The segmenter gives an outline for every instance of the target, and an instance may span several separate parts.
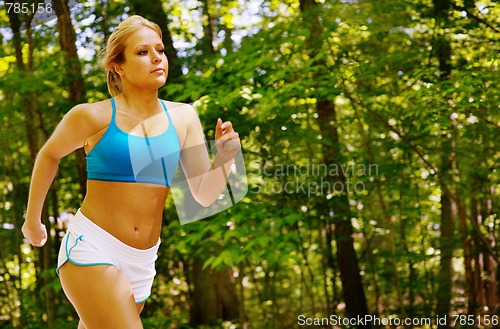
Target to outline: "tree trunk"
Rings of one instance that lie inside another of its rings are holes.
[[[191,294],[190,323],[192,326],[205,325],[214,325],[221,319],[226,321],[233,320],[239,320],[240,314],[240,308],[234,279],[232,270],[228,268],[224,268],[219,270],[213,270],[209,268],[203,269],[203,260],[199,258],[194,258],[191,276],[193,287]]]
[[[343,172],[339,171],[336,175],[330,175],[330,186],[337,187],[342,187],[343,191],[338,191],[331,200],[334,207],[326,210],[333,215],[333,224],[335,228],[336,254],[343,290],[343,298],[346,304],[347,316],[352,317],[368,315],[368,309],[358,262],[353,239],[353,229],[351,221],[351,213],[348,195],[346,189],[346,178]],[[323,145],[323,157],[324,163],[327,167],[344,163],[340,149],[340,140],[337,125],[337,117],[336,110],[333,100],[321,96],[317,98],[316,107],[320,132],[326,141]],[[321,49],[322,38],[321,40],[322,28],[317,12],[319,7],[315,0],[299,0],[304,23],[310,28],[310,34],[307,41],[311,51],[310,58],[317,58],[317,49]],[[319,59],[313,64],[317,67],[327,68],[326,64],[323,59]],[[369,324],[363,328],[370,328]]]
[[[20,94],[22,101],[26,128],[31,159],[33,164],[39,151],[47,139],[47,133],[44,127],[37,98],[34,93],[30,92],[25,94]],[[28,52],[27,56],[28,62],[24,64],[23,53],[23,47],[20,35],[20,22],[18,14],[9,11],[9,20],[14,36],[14,41],[17,67],[24,75],[28,82],[33,72],[33,51],[34,47],[32,37],[32,31],[30,26],[32,17],[22,16],[25,18]],[[48,276],[43,276],[42,280],[37,280],[37,291],[45,285],[44,298],[44,303],[47,314],[47,323],[49,328],[55,323],[56,315],[55,294],[51,286],[52,277]],[[44,248],[39,248],[39,262],[41,271],[37,273],[37,278],[42,273],[51,269],[55,261],[52,247],[53,243],[51,235],[49,234]],[[47,212],[47,207],[45,204],[42,213],[42,221],[46,226],[48,232],[51,232],[51,224],[48,219]]]
[[[354,248],[353,233],[353,229],[351,221],[351,214],[348,196],[346,191],[338,191],[342,194],[331,198],[333,206],[334,215],[333,222],[335,226],[335,239],[337,247],[337,259],[343,290],[343,297],[346,304],[346,310],[349,317],[363,316],[368,314],[368,309],[361,276],[356,252]],[[323,158],[327,167],[331,167],[335,164],[343,163],[340,151],[340,142],[337,127],[330,126],[330,122],[336,123],[336,113],[333,101],[321,100],[317,100],[318,120],[321,134],[326,137],[333,143],[330,145],[324,145]],[[331,186],[338,186],[345,187],[347,182],[343,172],[339,171],[338,176],[331,176]]]
[[[475,263],[474,284],[474,305],[469,300],[469,313],[474,314],[479,309],[486,307],[494,313],[499,307],[498,297],[499,295],[497,243],[493,230],[485,234],[481,231],[481,227],[485,227],[483,220],[493,215],[494,193],[494,187],[490,186],[488,178],[481,174],[475,174],[471,192],[473,196],[471,203],[472,208],[471,215],[471,219],[474,230],[474,243],[476,252],[474,259]]]
[[[335,260],[333,248],[335,226],[329,215],[325,215],[325,223],[323,224],[325,232],[325,252],[323,253],[326,258],[326,265],[332,270],[332,275],[330,279],[332,287],[332,299],[331,308],[327,311],[332,312],[336,311],[337,307],[341,300],[341,297],[338,291],[337,286],[337,281],[339,269],[338,270],[338,265]]]
[[[445,192],[441,197],[441,230],[440,245],[441,255],[440,268],[438,276],[438,283],[437,300],[436,313],[440,316],[449,315],[451,308],[452,284],[452,276],[453,272],[452,265],[454,245],[454,205],[447,194]],[[440,328],[448,328],[450,324],[439,325]]]
[[[498,243],[493,230],[491,230],[487,240],[490,244],[491,250],[488,254],[487,267],[488,270],[486,288],[488,292],[487,301],[487,305],[490,310],[492,310],[492,314],[498,314],[500,311],[500,286],[499,282],[500,278],[500,267],[498,263],[498,254],[493,255],[491,251],[498,251],[497,245]],[[484,206],[485,218],[486,218],[494,214],[494,210],[493,205],[494,205],[495,187],[487,180],[485,180],[485,185],[486,189],[484,202]]]
[[[452,169],[456,167],[456,160],[454,154],[454,141],[447,134],[443,134],[441,166],[440,169],[442,176],[449,188],[443,188],[443,193],[441,197],[441,227],[440,248],[441,252],[440,269],[438,275],[438,284],[436,313],[440,316],[449,316],[451,309],[453,267],[454,240],[455,232],[454,223],[456,215],[456,205],[451,194]],[[448,1],[433,0],[435,18],[438,29],[436,38],[434,44],[435,54],[438,60],[441,81],[447,80],[450,75],[452,70],[451,57],[451,46],[446,34],[446,28],[449,23],[448,11],[451,9]],[[438,328],[449,328],[449,323],[444,324],[440,324]],[[453,129],[453,123],[448,129]]]
[[[233,52],[233,42],[231,38],[232,34],[232,29],[228,26],[225,23],[223,26],[223,31],[225,32],[224,37],[223,43],[223,47],[226,51],[226,54],[229,54]]]
[[[468,303],[468,314],[474,314],[477,307],[477,303],[475,294],[476,288],[473,275],[472,260],[472,240],[468,230],[467,221],[467,216],[466,212],[465,207],[461,201],[457,206],[458,210],[458,217],[459,223],[460,233],[462,237],[462,243],[464,251],[465,280],[467,281],[466,288]]]
[[[214,44],[215,23],[210,10],[209,0],[202,0],[202,4],[203,14],[207,20],[202,23],[204,35],[201,41],[202,51],[206,54],[211,57],[211,56],[215,55],[216,51]]]
[[[406,312],[404,300],[404,296],[396,260],[395,224],[396,218],[390,214],[383,193],[383,185],[379,177],[377,175],[374,179],[375,187],[381,210],[385,220],[385,228],[389,230],[388,239],[386,239],[391,256],[389,261],[391,265],[394,279],[395,291],[397,301],[399,305],[401,317],[406,317]],[[354,107],[354,113],[360,132],[362,140],[367,152],[369,163],[374,165],[376,162],[375,157],[372,149],[372,145],[356,107]]]
[[[60,46],[65,58],[65,66],[69,84],[69,100],[75,105],[85,101],[85,86],[81,71],[81,67],[76,47],[76,35],[71,20],[70,11],[67,0],[54,0],[53,5],[57,15],[57,26],[59,34],[59,40]],[[84,196],[86,193],[86,171],[85,154],[83,148],[76,151],[76,160],[80,193]]]

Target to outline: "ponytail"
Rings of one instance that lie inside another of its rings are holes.
[[[108,90],[111,96],[114,97],[118,95],[123,92],[123,90],[121,78],[114,70],[107,70],[107,82]]]

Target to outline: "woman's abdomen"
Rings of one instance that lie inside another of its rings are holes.
[[[135,183],[110,182],[89,180],[87,184],[87,193],[81,207],[81,212],[96,224],[126,244],[138,249],[146,249],[155,245],[158,241],[160,234],[165,201],[168,194],[169,188],[164,186]]]

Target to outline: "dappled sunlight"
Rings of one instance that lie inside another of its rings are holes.
[[[209,208],[201,205],[189,191],[189,178],[176,174],[164,210],[162,233],[152,294],[141,314],[144,328],[289,328],[314,326],[354,328],[361,317],[370,326],[406,328],[465,327],[495,328],[499,322],[498,244],[500,240],[498,150],[500,99],[499,77],[500,5],[492,0],[450,2],[450,7],[435,7],[440,1],[343,0],[339,1],[265,0],[239,1],[93,1],[71,6],[69,23],[75,33],[73,42],[58,30],[57,21],[26,23],[29,17],[22,13],[8,15],[5,1],[0,3],[0,121],[0,328],[77,328],[78,316],[65,296],[55,271],[57,252],[64,231],[85,196],[85,168],[81,154],[73,153],[60,162],[58,175],[46,201],[43,216],[50,238],[42,249],[30,246],[21,234],[34,158],[65,113],[78,102],[96,102],[108,98],[105,76],[96,57],[109,34],[124,17],[133,13],[166,20],[162,26],[165,49],[171,68],[167,83],[158,91],[161,99],[192,104],[198,113],[208,141],[215,140],[215,124],[219,117],[234,123],[243,147],[226,173],[228,184]]]

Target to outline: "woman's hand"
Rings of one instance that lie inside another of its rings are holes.
[[[47,233],[45,225],[40,222],[31,223],[26,220],[21,229],[24,236],[32,245],[38,247],[42,247],[46,243],[47,239]]]
[[[241,149],[241,142],[238,133],[234,131],[231,121],[224,122],[219,118],[217,122],[215,134],[215,140],[218,157],[219,156],[227,161],[232,160]]]

